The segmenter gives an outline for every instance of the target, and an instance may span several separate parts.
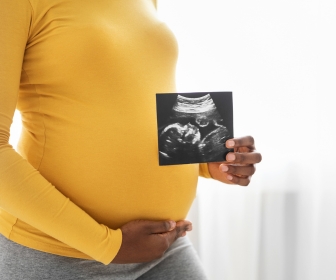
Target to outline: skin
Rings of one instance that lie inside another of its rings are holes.
[[[172,221],[160,221],[136,220],[128,223],[121,227],[123,239],[121,247],[118,253],[112,262],[121,264],[130,263],[138,263],[151,261],[162,257],[164,253],[172,244],[177,239],[186,235],[186,232],[192,230],[192,226],[191,222],[183,220],[178,222]],[[216,162],[208,163],[209,172],[213,179],[228,184],[233,184],[243,186],[248,186],[255,171],[255,164],[259,163],[262,159],[261,153],[256,152],[253,137],[248,136],[230,139],[226,141],[226,147],[235,150],[227,154],[225,162]]]
[[[186,232],[192,230],[192,226],[191,222],[183,220],[178,222],[172,221],[160,221],[136,220],[128,223],[121,227],[122,235],[122,245],[116,256],[112,262],[120,264],[133,263],[139,263],[151,261],[162,257],[164,253],[172,244],[178,238],[186,235]]]
[[[225,162],[216,162],[208,163],[209,172],[213,179],[214,179],[227,184],[233,184],[243,186],[248,186],[251,180],[252,175],[256,172],[255,164],[259,163],[263,159],[260,153],[256,152],[254,142],[254,138],[250,136],[245,136],[245,137],[230,139],[226,141],[226,148],[234,148],[234,151],[227,154]]]

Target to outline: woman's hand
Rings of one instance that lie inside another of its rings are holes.
[[[186,235],[186,231],[192,231],[192,226],[191,222],[182,220],[177,222],[171,221],[160,221],[136,220],[128,223],[121,227],[122,235],[122,242],[120,250],[112,262],[121,264],[132,263],[139,263],[151,261],[162,257],[164,253],[172,244],[176,239]]]
[[[222,182],[230,184],[235,184],[243,186],[249,185],[252,176],[255,172],[255,164],[260,162],[262,158],[261,154],[255,151],[254,139],[250,136],[246,136],[246,137],[230,139],[226,141],[226,147],[235,150],[226,155],[226,162],[217,162],[207,163],[211,177]]]

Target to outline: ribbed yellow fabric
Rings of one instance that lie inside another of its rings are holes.
[[[160,167],[158,163],[155,94],[159,92],[175,92],[175,67],[177,55],[177,45],[174,37],[165,24],[158,20],[153,3],[149,0],[102,0],[98,1],[82,0],[0,0],[0,228],[0,232],[8,238],[18,243],[38,250],[65,256],[94,259],[106,264],[111,262],[119,250],[122,240],[120,226],[134,219],[184,219],[195,196],[199,168],[198,164]],[[10,127],[15,107],[22,113],[23,129],[17,152],[8,144]],[[201,175],[207,176],[203,165]]]

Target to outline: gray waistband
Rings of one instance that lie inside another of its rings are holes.
[[[163,258],[152,262],[139,264],[111,264],[107,266],[95,261],[65,257],[42,252],[28,248],[13,242],[0,235],[0,280],[75,280],[79,279],[88,280],[113,280],[156,279],[177,279],[169,273],[183,273],[184,276],[180,279],[205,279],[195,252],[190,242],[187,238],[179,238],[166,253]],[[160,274],[163,272],[166,274],[154,276],[160,278],[145,278],[147,274]],[[193,273],[193,275],[188,278],[187,273]],[[188,268],[193,271],[187,272]],[[195,274],[201,275],[200,278]]]

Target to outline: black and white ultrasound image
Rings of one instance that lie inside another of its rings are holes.
[[[159,165],[167,165],[197,163],[225,161],[225,156],[230,150],[225,147],[225,141],[233,137],[233,119],[232,96],[232,92],[195,92],[193,93],[164,93],[156,94],[158,133],[159,159]]]

